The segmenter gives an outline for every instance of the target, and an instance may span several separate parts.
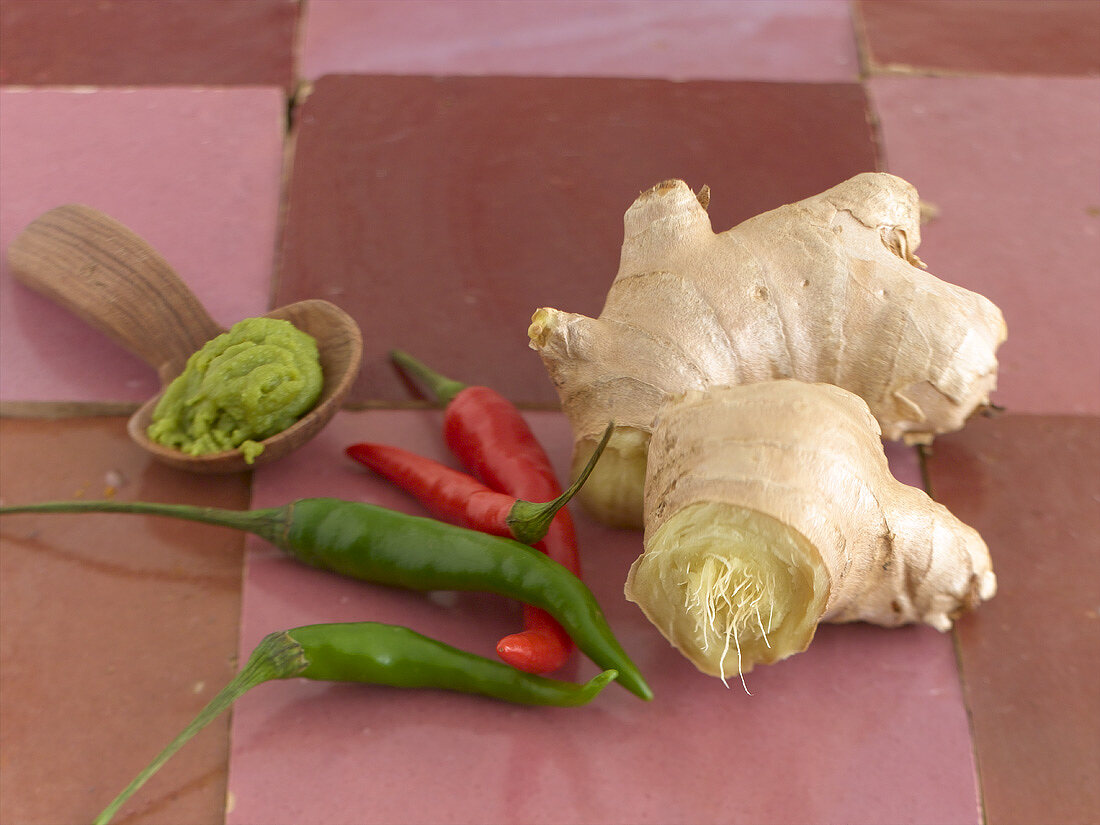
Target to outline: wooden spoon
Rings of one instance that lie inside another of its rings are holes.
[[[14,240],[7,253],[14,277],[82,318],[157,370],[163,388],[183,371],[188,357],[223,331],[167,262],[150,245],[121,223],[87,206],[72,204],[55,208],[36,219]],[[362,334],[356,322],[337,306],[322,300],[305,300],[273,310],[266,317],[287,320],[317,340],[324,379],[322,393],[314,408],[289,428],[263,441],[264,449],[249,466],[238,449],[196,456],[151,441],[146,434],[159,394],[140,407],[128,421],[129,436],[156,459],[179,469],[208,473],[228,473],[248,470],[282,457],[314,436],[335,415],[358,373],[362,349]]]

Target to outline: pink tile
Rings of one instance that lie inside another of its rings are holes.
[[[67,202],[84,202],[124,222],[159,249],[222,325],[267,311],[279,201],[284,110],[282,92],[276,88],[240,89],[2,90],[0,185],[0,248],[5,250],[19,231],[44,211]],[[5,261],[0,264],[0,324],[4,328],[0,355],[0,397],[6,401],[142,401],[157,389],[156,376],[146,365],[53,304],[14,281]]]
[[[413,3],[391,0],[351,3],[344,0],[312,0],[307,4],[300,71],[307,80],[334,73],[482,74],[654,77],[681,79],[751,79],[797,81],[852,81],[858,77],[858,61],[848,2],[841,0],[785,0],[782,4],[760,0],[679,0],[675,3],[650,1],[609,3],[590,0],[539,0],[519,3],[496,0],[430,0]]]
[[[610,622],[657,692],[648,705],[612,684],[592,705],[572,710],[519,708],[469,696],[294,681],[263,686],[240,701],[233,718],[228,825],[273,821],[385,823],[704,822],[978,823],[980,818],[968,732],[950,638],[923,627],[889,631],[866,626],[824,627],[808,652],[747,676],[753,697],[700,673],[672,649],[621,594],[626,570],[640,549],[640,534],[603,528],[577,514],[587,579],[606,610]],[[268,631],[314,621],[376,619],[399,623],[482,654],[517,623],[517,608],[491,596],[444,593],[424,595],[354,583],[290,563],[260,541],[249,541],[241,645],[248,650]],[[405,496],[341,457],[344,445],[373,438],[444,459],[435,412],[370,411],[341,414],[319,438],[285,461],[255,473],[254,505],[274,505],[304,495],[342,495],[420,512]],[[565,419],[557,413],[534,413],[529,419],[563,473],[570,441]],[[580,658],[561,675],[585,679],[595,668]]]
[[[873,78],[868,86],[882,126],[887,170],[912,181],[939,216],[922,230],[921,256],[937,276],[985,294],[1004,310],[1009,338],[1002,348],[999,387],[993,399],[1016,413],[1100,413],[1100,327],[1096,322],[1100,291],[1096,262],[1100,257],[1100,153],[1100,78]]]

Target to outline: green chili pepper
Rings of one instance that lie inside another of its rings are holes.
[[[559,622],[581,650],[601,668],[618,670],[620,684],[644,700],[650,700],[653,693],[612,632],[593,594],[579,578],[537,550],[519,542],[368,504],[331,498],[306,498],[281,507],[243,511],[146,502],[76,501],[0,507],[0,515],[24,512],[122,512],[173,517],[244,530],[259,535],[306,564],[360,580],[417,590],[454,590],[491,592],[542,608]]]
[[[406,688],[435,688],[483,695],[511,702],[530,705],[577,706],[591,701],[618,674],[608,669],[585,684],[562,682],[524,673],[507,665],[466,652],[402,627],[370,622],[351,623],[311,625],[270,634],[259,643],[240,672],[140,774],[94,820],[95,825],[106,825],[123,804],[181,747],[248,690],[267,681],[300,677],[314,680],[367,683]]]

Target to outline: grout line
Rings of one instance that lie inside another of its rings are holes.
[[[442,410],[439,406],[430,401],[412,399],[404,401],[369,400],[357,401],[345,403],[340,409],[345,412],[359,412],[379,410],[400,411],[409,411]],[[513,402],[514,406],[521,411],[530,412],[549,412],[558,413],[562,412],[560,405],[551,403],[537,403]]]
[[[875,170],[882,172],[888,171],[888,164],[882,120],[878,113],[866,81],[861,79],[860,86],[864,96],[864,110],[866,123],[871,133],[871,139]]]
[[[267,306],[271,308],[276,307],[276,297],[279,289],[283,258],[284,240],[290,207],[290,194],[296,147],[295,116],[296,94],[285,98],[282,143],[282,153],[278,197],[275,205],[276,211],[275,231],[273,240],[272,269],[269,278]]]
[[[299,69],[306,14],[306,0],[296,0],[297,7],[291,46],[291,76],[288,89],[284,90],[284,109],[282,127],[282,155],[278,196],[276,206],[276,229],[273,241],[272,268],[269,279],[267,307],[275,308],[282,267],[282,250],[290,203],[290,187],[293,171],[295,140],[295,127],[297,110],[303,100],[303,85]]]
[[[0,419],[35,419],[53,421],[76,418],[103,417],[129,417],[141,406],[140,402],[82,401],[0,401]],[[440,409],[430,401],[413,399],[407,400],[367,399],[362,401],[348,401],[340,407],[342,412],[357,412],[386,410],[395,411],[416,411]],[[515,407],[528,412],[561,412],[560,405],[548,402],[516,402]]]
[[[1023,72],[1000,69],[954,69],[943,67],[921,66],[909,64],[891,63],[893,64],[876,64],[871,67],[869,77],[898,78],[902,77],[954,79],[979,79],[986,78],[1042,80],[1047,79],[1095,79],[1099,76],[1095,73],[1051,72]]]
[[[917,452],[921,478],[923,488],[930,498],[935,499],[928,463],[933,453],[931,445],[921,444],[914,445]]]
[[[869,79],[874,73],[874,63],[871,54],[870,40],[867,35],[865,22],[859,8],[859,0],[850,0],[849,5],[850,20],[857,58],[857,74],[861,83]]]
[[[976,728],[971,701],[971,697],[965,673],[962,645],[958,635],[957,627],[953,626],[950,632],[960,696],[967,722],[968,736],[972,761],[980,825],[988,825],[988,817]],[[934,441],[932,445],[920,444],[915,445],[918,455],[923,488],[930,498],[936,500],[931,479],[930,462],[934,454]]]
[[[952,627],[952,651],[955,657],[955,674],[959,687],[959,696],[963,702],[963,710],[966,715],[967,732],[970,745],[970,758],[974,769],[975,791],[978,797],[978,815],[980,825],[989,825],[986,810],[986,789],[981,780],[981,764],[978,753],[978,744],[973,713],[970,704],[970,695],[963,666],[963,645],[960,644],[957,627]],[[915,444],[916,453],[921,465],[921,485],[932,500],[936,500],[929,463],[933,454],[933,444]]]
[[[952,644],[961,699],[967,722],[977,798],[979,818],[981,825],[988,825],[988,813],[985,798],[985,791],[976,729],[964,667],[962,648],[957,629],[953,627],[951,631]]]
[[[886,151],[881,119],[874,105],[868,84],[874,75],[873,62],[870,52],[870,43],[866,33],[864,20],[859,10],[858,0],[850,0],[849,5],[850,20],[857,59],[857,72],[858,82],[864,94],[864,109],[866,122],[870,130],[876,171],[887,171]]]
[[[57,420],[68,418],[95,417],[129,417],[141,406],[141,402],[81,401],[0,401],[0,418]]]
[[[305,33],[308,22],[308,0],[297,0],[297,10],[294,36],[291,47],[292,85],[295,89],[299,88],[303,81],[301,67]]]
[[[988,825],[984,787],[974,719],[965,675],[962,648],[956,627],[952,627],[951,632],[952,647],[961,699],[966,717],[977,799],[979,819],[981,825]],[[918,444],[914,447],[917,451],[923,488],[928,495],[935,501],[934,489],[931,480],[929,462],[933,454],[932,445]]]

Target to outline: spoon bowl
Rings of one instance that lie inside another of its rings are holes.
[[[195,456],[150,440],[146,432],[164,388],[184,370],[188,357],[224,331],[159,253],[127,227],[93,208],[77,204],[61,205],[37,218],[10,245],[7,255],[15,278],[74,313],[156,369],[162,386],[162,392],[145,403],[128,419],[130,438],[155,459],[176,468],[199,473],[244,472],[282,457],[314,437],[337,412],[360,370],[363,336],[356,322],[340,308],[324,300],[303,300],[268,312],[265,317],[287,320],[317,340],[323,377],[322,395],[312,409],[290,427],[262,441],[263,450],[250,465],[238,449]]]

